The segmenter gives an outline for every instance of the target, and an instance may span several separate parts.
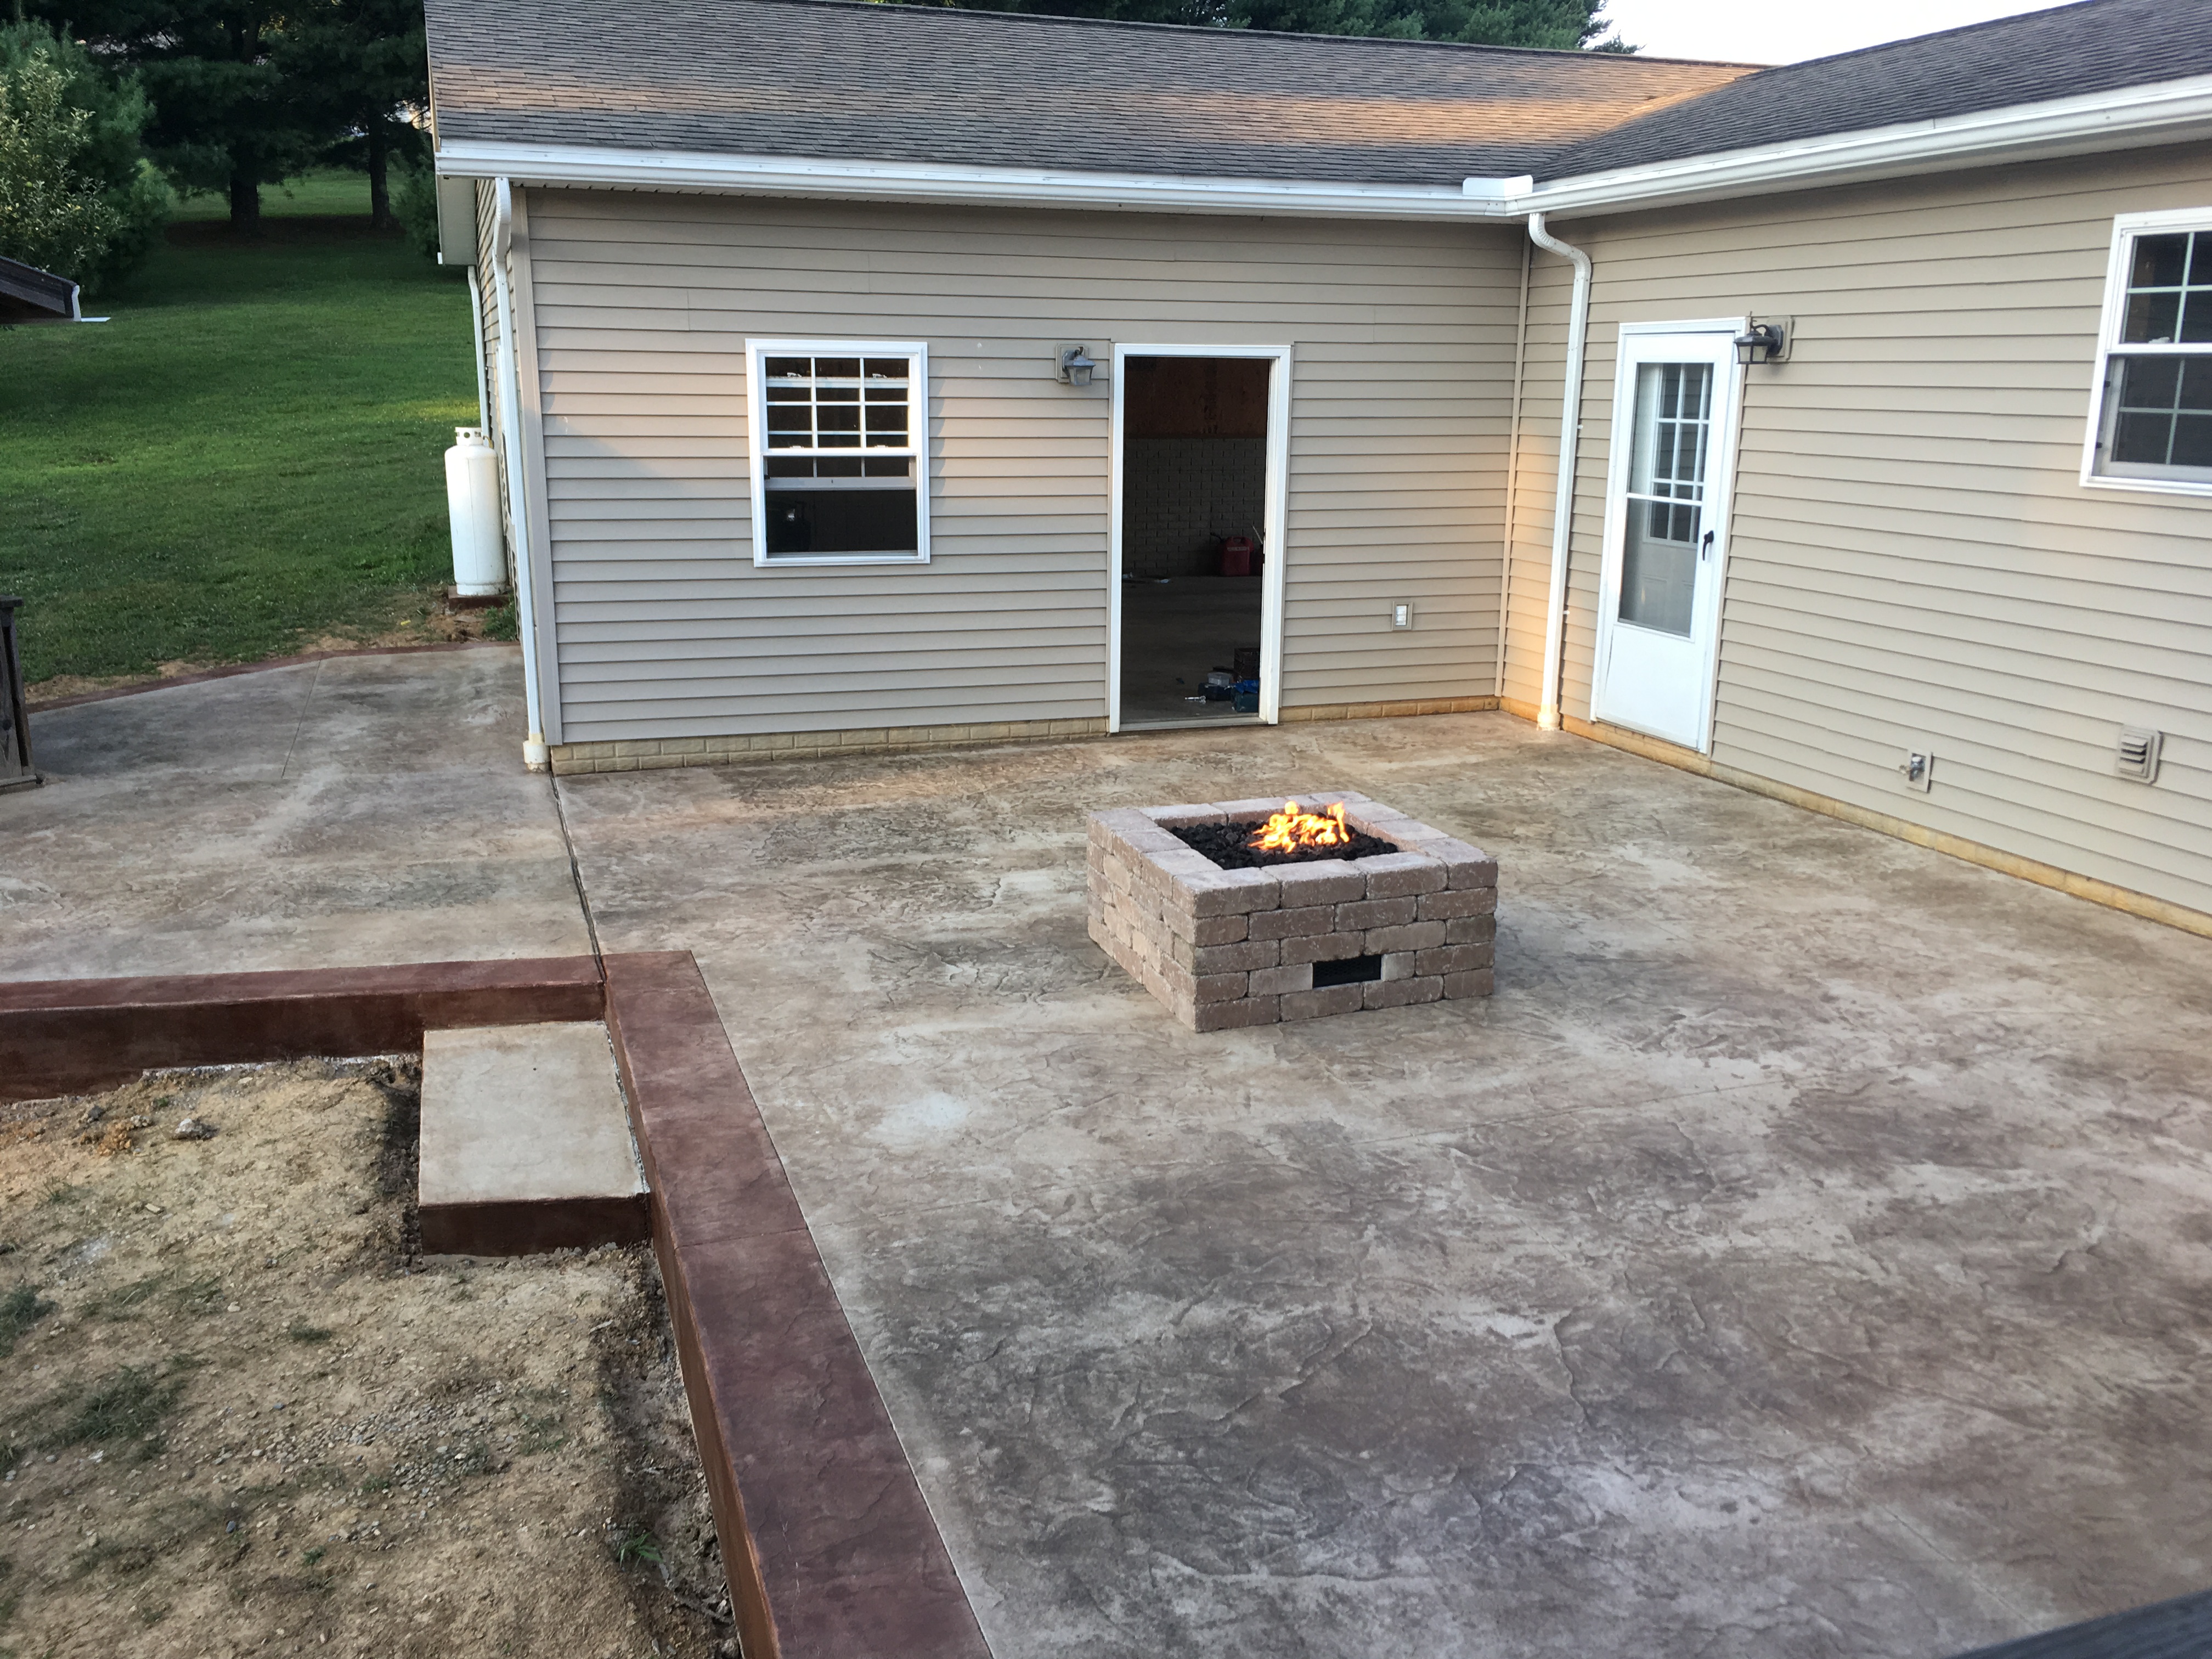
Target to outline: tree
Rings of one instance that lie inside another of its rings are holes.
[[[1339,35],[1372,36],[1554,49],[1628,50],[1614,37],[1595,45],[1609,27],[1601,18],[1604,0],[975,0],[984,9],[1118,20]],[[969,0],[901,0],[904,3],[966,4]]]
[[[422,0],[308,0],[291,15],[276,58],[280,70],[334,130],[347,134],[331,155],[368,173],[373,223],[380,229],[394,225],[390,177],[392,162],[420,161],[421,137],[407,115],[428,104],[427,56]]]
[[[158,236],[173,204],[167,185],[143,154],[140,140],[151,112],[143,92],[131,77],[109,76],[79,46],[37,23],[0,26],[0,253],[60,274],[92,289],[121,274],[143,258]]]
[[[261,185],[280,182],[310,165],[330,137],[325,112],[284,75],[277,61],[287,12],[267,0],[36,0],[29,9],[59,20],[89,44],[99,58],[135,70],[155,110],[147,137],[149,151],[173,180],[187,189],[217,190],[228,194],[233,228],[247,234],[258,229]]]

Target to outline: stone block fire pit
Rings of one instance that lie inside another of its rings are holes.
[[[1331,791],[1298,797],[1109,811],[1090,815],[1088,895],[1091,936],[1190,1029],[1204,1031],[1492,994],[1498,862],[1485,853],[1354,792]]]

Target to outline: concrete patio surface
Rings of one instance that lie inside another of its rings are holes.
[[[1085,744],[564,779],[559,787],[605,948],[694,950],[999,1659],[1247,1656],[1935,1656],[2212,1584],[2212,944],[1498,714],[1165,733]],[[52,788],[0,798],[0,978],[566,953],[587,948],[548,783],[520,771],[511,653],[334,661],[35,716]],[[1179,1029],[1085,936],[1084,816],[1088,810],[1353,787],[1500,855],[1497,996],[1202,1036]]]
[[[570,954],[590,949],[554,803],[546,782],[519,764],[521,697],[517,647],[337,658],[33,714],[30,730],[45,787],[0,795],[0,978],[16,980],[266,969]]]
[[[1155,735],[1067,746],[562,780],[569,821],[605,948],[695,950],[995,1652],[1030,1656],[1933,1656],[2212,1584],[2212,945],[1503,715]],[[1497,997],[1201,1036],[1181,1030],[1084,936],[1084,814],[1089,809],[1351,787],[1495,851],[1503,860]]]

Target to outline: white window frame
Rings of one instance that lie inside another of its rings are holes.
[[[2212,234],[2212,205],[2204,208],[2120,215],[2114,218],[2080,477],[2084,487],[2174,495],[2212,496],[2212,468],[2198,477],[2148,476],[2100,470],[2100,457],[2118,410],[2109,407],[2114,356],[2212,356],[2212,343],[2164,346],[2128,346],[2118,338],[2124,323],[2135,240],[2141,235],[2194,231]]]
[[[754,566],[762,568],[807,568],[836,565],[915,565],[930,563],[929,388],[927,349],[925,343],[871,340],[768,338],[747,340],[748,420],[751,488],[750,531]],[[766,532],[766,464],[768,458],[764,360],[781,356],[909,358],[908,444],[904,447],[776,453],[817,459],[828,454],[911,458],[914,465],[917,544],[915,551],[769,555]]]

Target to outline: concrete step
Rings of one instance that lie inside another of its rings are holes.
[[[422,1079],[418,1200],[422,1249],[426,1253],[506,1255],[642,1240],[651,1231],[645,1185],[606,1030],[599,1021],[434,1030],[425,1032]]]

